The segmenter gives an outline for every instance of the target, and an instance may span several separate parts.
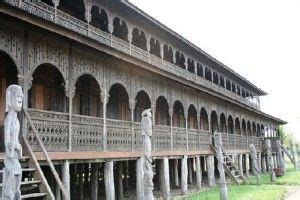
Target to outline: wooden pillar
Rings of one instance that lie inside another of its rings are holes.
[[[106,125],[107,111],[108,96],[110,96],[107,93],[106,89],[104,86],[103,92],[101,94],[101,99],[103,107],[103,150],[106,151],[107,151],[107,129]]]
[[[261,153],[259,151],[258,156],[258,161],[257,159],[258,163],[257,161],[258,169],[259,173],[261,173],[261,161],[262,161],[261,157]]]
[[[84,171],[83,163],[79,163],[81,164],[77,164],[80,166],[79,171],[79,195],[80,199],[84,199],[83,188]]]
[[[193,159],[192,161],[193,158],[188,159],[189,162],[188,163],[188,172],[189,184],[193,184],[193,162],[192,164]]]
[[[171,141],[171,151],[175,150],[174,149],[173,134],[173,107],[169,107],[170,122],[170,127]]]
[[[92,194],[91,195],[93,200],[98,200],[99,193],[98,189],[99,181],[99,164],[97,163],[92,163],[92,168],[91,185],[91,190]]]
[[[143,184],[144,186],[143,175],[143,158],[141,158],[137,160],[136,165],[136,178],[137,176],[136,180],[137,200],[143,200],[144,198],[144,191]]]
[[[273,170],[274,166],[273,164],[273,160],[271,152],[271,142],[268,138],[266,141],[265,139],[265,147],[267,150],[268,166],[270,167],[268,167],[270,174],[271,182],[275,182],[276,180],[275,172]]]
[[[243,154],[239,154],[238,159],[238,163],[240,174],[244,175],[243,174]]]
[[[175,187],[179,187],[179,181],[178,166],[178,159],[175,159],[174,162],[174,167],[173,165],[174,169],[174,179]]]
[[[276,154],[274,154],[273,156],[272,154],[274,166],[276,168],[278,168],[278,164],[277,166],[278,162],[277,164]]]
[[[200,157],[198,156],[194,159],[196,159],[196,175],[197,189],[199,190],[201,189],[202,175],[202,170],[201,166]]]
[[[165,200],[169,200],[170,198],[170,184],[169,167],[169,159],[167,158],[162,158],[164,159],[160,160],[160,168],[162,173],[160,174],[162,182],[162,191],[163,199]]]
[[[121,200],[123,199],[123,192],[124,194],[123,187],[123,162],[121,161],[119,161],[117,165],[118,169],[118,199]]]
[[[62,167],[62,182],[67,193],[68,199],[72,199],[70,197],[70,164],[68,160],[65,160]],[[66,200],[65,198],[64,200]]]
[[[106,199],[109,200],[115,200],[115,191],[114,178],[113,165],[113,161],[108,161],[110,162],[106,162],[104,166],[104,173],[105,185]]]
[[[187,194],[188,188],[187,180],[188,178],[187,160],[187,156],[184,156],[181,160],[181,191],[183,195]]]
[[[61,192],[58,184],[55,180],[55,199],[57,200],[61,200],[62,199],[61,196]]]
[[[245,173],[246,177],[249,177],[250,161],[249,158],[249,154],[246,154],[245,157]]]
[[[215,169],[214,162],[214,156],[212,155],[208,155],[207,158],[207,167],[208,181],[209,187],[211,187],[215,186],[215,178],[214,173]]]
[[[266,158],[264,154],[262,155],[261,164],[261,169],[262,173],[266,173],[267,170],[266,165]]]

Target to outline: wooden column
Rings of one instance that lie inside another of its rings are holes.
[[[187,180],[188,178],[187,160],[187,156],[184,156],[181,160],[181,191],[183,195],[187,194],[188,188]]]
[[[131,99],[129,103],[130,108],[131,112],[131,150],[134,151],[134,136],[135,138],[134,131],[134,112],[135,106],[136,102],[135,104],[135,99]]]
[[[257,161],[259,162],[257,162],[259,173],[261,173],[261,153],[259,152],[257,156],[258,156],[258,160]]]
[[[81,166],[79,168],[79,195],[80,199],[84,199],[83,188],[84,182],[83,184],[84,174],[84,164],[81,163],[77,165]]]
[[[240,174],[244,175],[243,174],[243,154],[239,154],[238,159],[238,163]]]
[[[91,190],[92,194],[91,195],[93,200],[98,200],[99,193],[98,189],[99,181],[99,163],[94,163],[92,164],[92,168],[91,185]]]
[[[65,160],[62,167],[62,182],[64,186],[64,187],[66,190],[68,197],[69,200],[70,198],[70,164],[68,160]],[[64,200],[66,200],[65,198]]]
[[[59,186],[55,180],[55,199],[57,200],[61,200],[62,199],[61,196],[61,192]]]
[[[117,165],[118,169],[118,199],[121,200],[123,199],[123,192],[124,194],[123,185],[123,163],[121,160],[120,163],[119,161]]]
[[[246,154],[245,157],[245,173],[246,177],[249,177],[250,161],[249,158],[249,154]]]
[[[188,173],[189,183],[192,184],[193,184],[193,167],[192,163],[193,165],[192,160],[194,158],[191,158],[187,160],[189,161],[188,164]]]
[[[173,165],[174,169],[174,179],[175,187],[179,187],[179,181],[178,166],[178,159],[174,159],[174,167]]]
[[[170,123],[170,127],[171,131],[170,129],[171,139],[171,151],[175,150],[174,149],[173,134],[173,107],[170,108],[169,106]]]
[[[136,178],[137,176],[136,180],[137,200],[143,200],[144,198],[144,191],[143,184],[144,186],[143,175],[143,158],[141,158],[137,160],[136,165]]]
[[[209,187],[211,187],[215,186],[215,179],[214,172],[215,168],[214,163],[214,156],[212,155],[208,155],[207,158],[207,167],[208,181]]]
[[[163,199],[165,200],[169,200],[170,198],[170,184],[169,167],[169,159],[167,158],[163,158],[163,160],[160,160],[160,168],[162,169],[161,171],[162,173],[160,174],[162,182],[162,191]]]
[[[276,180],[275,172],[273,170],[274,167],[273,162],[271,151],[271,142],[268,138],[266,141],[265,139],[265,147],[267,151],[268,164],[268,168],[270,173],[271,182],[275,182]]]
[[[200,190],[201,188],[202,176],[202,172],[200,158],[198,155],[195,159],[196,159],[196,175],[197,189]]]
[[[266,173],[267,170],[266,165],[266,159],[265,155],[262,155],[261,164],[261,171],[262,173]]]
[[[110,162],[106,162],[104,166],[104,173],[105,185],[106,199],[109,200],[115,200],[115,191],[114,178],[113,165],[113,161],[108,161]]]
[[[106,129],[107,110],[108,96],[105,86],[102,93],[101,92],[101,97],[103,108],[103,150],[106,151],[107,151],[107,127]]]

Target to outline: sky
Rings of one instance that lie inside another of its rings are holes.
[[[300,83],[298,83],[300,76],[300,0],[294,0],[196,0],[128,0],[132,3],[165,25],[178,33],[206,52],[237,72],[268,93],[268,95],[261,98],[261,109],[262,111],[287,121],[289,123],[284,127],[286,132],[293,133],[299,142],[300,140]]]

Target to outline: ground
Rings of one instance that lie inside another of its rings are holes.
[[[281,177],[277,178],[276,183],[271,183],[269,174],[265,174],[261,176],[262,185],[260,186],[255,185],[256,181],[255,177],[250,177],[248,180],[248,184],[243,185],[239,186],[234,184],[228,185],[228,199],[233,200],[280,200],[284,199],[289,200],[300,200],[300,171],[295,171],[292,165],[289,162],[287,165],[287,170],[285,175]],[[219,200],[219,186],[214,188],[209,188],[204,191],[192,194],[180,199],[197,200]]]

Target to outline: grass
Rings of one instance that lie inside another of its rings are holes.
[[[285,186],[300,185],[300,171],[295,171],[293,167],[290,163],[287,163],[287,170],[284,176],[277,178],[275,183],[271,183],[270,179],[270,175],[268,174],[261,175],[261,186],[256,186],[256,177],[250,177],[247,184],[239,186],[234,184],[227,185],[228,189],[228,199],[233,200],[279,200],[283,199],[287,191]],[[215,187],[207,190],[203,192],[198,192],[190,195],[184,198],[188,200],[220,200],[219,193],[219,187]]]

